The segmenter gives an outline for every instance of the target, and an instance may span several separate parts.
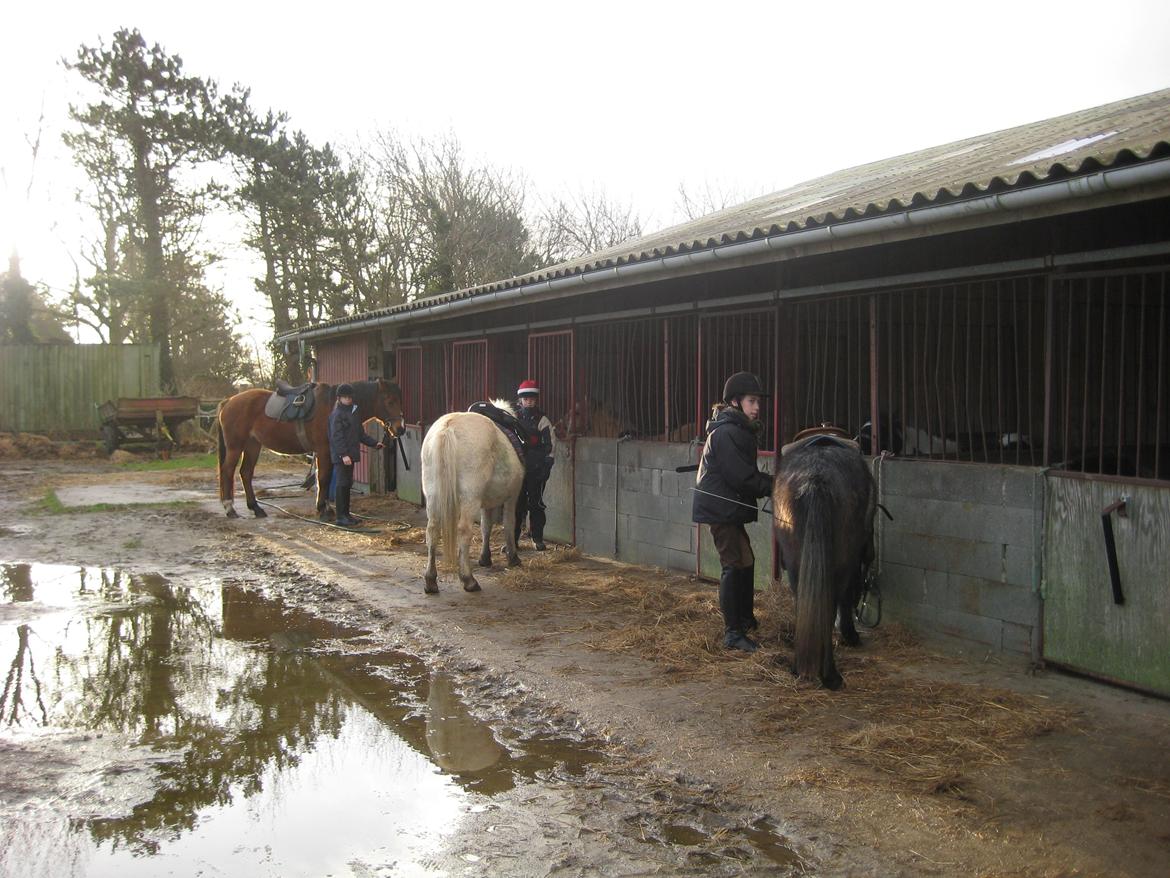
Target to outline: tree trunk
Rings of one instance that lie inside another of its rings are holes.
[[[138,130],[134,137],[134,170],[138,193],[140,218],[144,232],[144,272],[147,283],[151,341],[159,345],[159,364],[161,389],[165,393],[173,393],[176,389],[171,350],[171,327],[170,290],[166,276],[162,237],[161,209],[157,182],[149,165],[149,147],[142,132]]]

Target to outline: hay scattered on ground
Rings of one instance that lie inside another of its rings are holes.
[[[969,796],[972,773],[985,766],[1005,763],[1028,740],[1064,728],[1073,716],[1040,699],[983,686],[933,679],[923,671],[943,659],[923,648],[909,628],[887,621],[877,629],[862,632],[863,648],[836,647],[836,660],[847,687],[835,694],[791,675],[794,605],[788,588],[778,585],[756,596],[762,650],[751,656],[724,650],[716,585],[687,575],[583,557],[578,549],[551,546],[548,552],[523,551],[523,566],[506,569],[498,579],[502,587],[515,592],[571,593],[575,604],[589,609],[589,620],[577,632],[587,647],[600,651],[636,654],[680,680],[715,683],[743,692],[745,742],[816,730],[818,747],[843,759],[850,770],[831,770],[817,764],[783,778],[785,784],[844,790],[879,784],[915,793]],[[381,538],[393,544],[423,543],[422,512],[391,498],[379,502],[383,510],[369,513],[401,520],[385,528]],[[1150,784],[1142,788],[1154,795],[1170,797],[1170,790]],[[477,530],[473,536],[476,555],[481,541]],[[498,529],[493,534],[493,549],[502,538]]]
[[[58,441],[44,435],[29,433],[2,433],[0,437],[0,459],[36,459],[40,460],[55,459],[93,459],[106,456],[104,452],[95,442],[73,441]]]
[[[744,691],[752,735],[763,730],[771,737],[816,728],[820,742],[859,770],[846,776],[819,767],[783,781],[839,789],[877,783],[915,792],[967,796],[972,772],[983,766],[1005,763],[1024,742],[1068,726],[1072,715],[1039,699],[984,686],[930,679],[921,670],[942,660],[922,647],[907,627],[889,622],[864,633],[861,650],[837,645],[836,658],[847,688],[835,694],[791,675],[794,605],[788,589],[778,586],[756,595],[762,649],[752,657],[724,650],[716,586],[685,575],[579,558],[574,550],[525,556],[525,567],[511,570],[500,580],[510,590],[573,591],[574,599],[598,609],[586,627],[586,645],[597,650],[634,653],[682,679],[721,682]]]

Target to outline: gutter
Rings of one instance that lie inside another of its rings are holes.
[[[903,210],[893,214],[838,223],[813,229],[779,233],[763,238],[618,265],[443,302],[428,307],[397,311],[379,316],[287,333],[277,338],[281,343],[344,334],[401,322],[446,316],[470,309],[513,304],[536,297],[557,298],[632,282],[649,282],[658,276],[739,260],[762,261],[769,254],[917,228],[964,219],[1027,210],[1071,200],[1170,181],[1170,159],[1159,160],[1100,171],[1092,174],[944,204]]]

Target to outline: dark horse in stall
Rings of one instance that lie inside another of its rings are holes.
[[[225,400],[220,406],[217,420],[219,495],[228,517],[238,517],[233,503],[235,471],[241,457],[240,476],[249,509],[260,519],[267,515],[256,501],[252,480],[261,447],[283,454],[296,455],[315,453],[317,463],[317,510],[320,518],[325,518],[332,467],[328,434],[328,419],[335,400],[335,391],[333,385],[317,384],[313,390],[315,401],[312,415],[303,421],[282,421],[266,415],[264,411],[271,392],[263,389],[245,390]],[[401,390],[395,383],[380,380],[352,382],[359,421],[377,420],[394,437],[401,437],[404,427]]]
[[[839,613],[842,640],[853,647],[861,644],[852,617],[869,566],[874,557],[873,538],[876,492],[873,477],[856,444],[826,436],[815,436],[784,450],[778,465],[773,498],[775,526],[783,564],[795,596],[796,616],[794,674],[803,679],[818,679],[829,689],[839,689],[844,683],[835,666],[833,651],[833,621]]]

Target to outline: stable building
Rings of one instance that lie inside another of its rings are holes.
[[[393,472],[390,454],[357,475],[377,490],[393,485],[400,497],[421,503],[417,463],[422,437],[437,417],[481,399],[511,394],[522,378],[535,377],[561,440],[547,492],[547,537],[625,561],[718,575],[718,562],[707,530],[689,522],[694,475],[674,471],[698,459],[703,425],[728,373],[753,370],[774,390],[760,466],[771,470],[777,450],[802,427],[831,422],[862,438],[892,522],[878,515],[878,562],[886,614],[921,629],[1170,695],[1170,344],[1170,89],[837,172],[545,270],[297,330],[279,339],[286,346],[312,347],[323,382],[390,376],[404,389],[412,469]],[[753,533],[761,584],[777,574],[766,515]]]

